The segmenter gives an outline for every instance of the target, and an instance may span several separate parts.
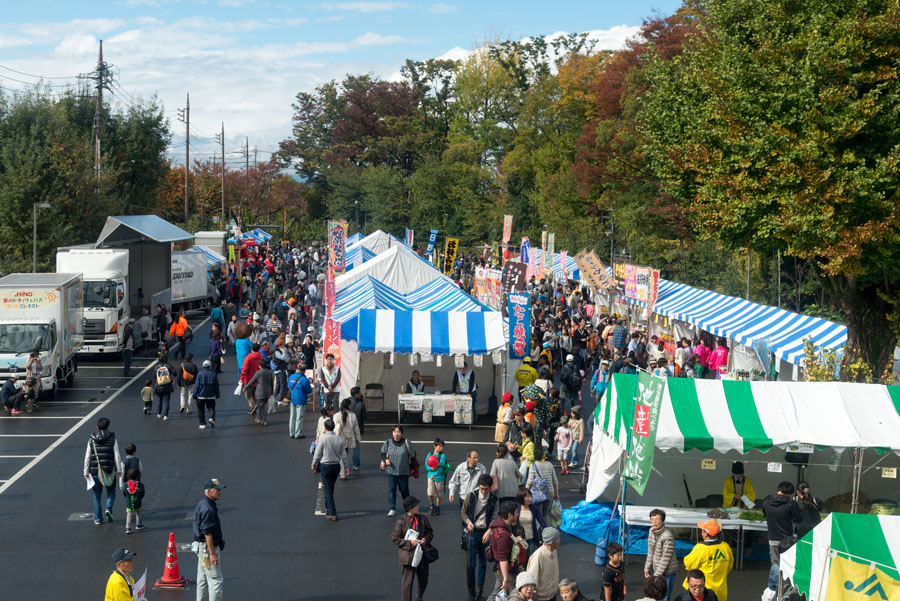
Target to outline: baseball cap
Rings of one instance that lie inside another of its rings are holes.
[[[131,558],[136,555],[136,552],[129,550],[125,548],[119,548],[113,552],[112,557],[112,561],[115,563],[127,560]]]
[[[210,360],[204,360],[202,364],[202,365],[204,368],[208,368],[212,367],[212,364]]]
[[[566,361],[568,362],[570,361],[574,361],[574,357],[572,354],[568,354],[566,357]]]
[[[698,521],[698,528],[707,532],[711,536],[715,536],[720,533],[721,529],[721,523],[717,520]]]
[[[216,478],[208,479],[204,485],[204,490],[215,489],[219,490],[224,489],[226,485]]]

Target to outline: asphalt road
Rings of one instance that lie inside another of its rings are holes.
[[[44,404],[33,420],[0,416],[0,505],[0,599],[101,599],[114,550],[122,545],[136,551],[136,578],[147,568],[149,583],[162,576],[168,534],[175,532],[180,571],[194,581],[197,558],[179,546],[191,542],[191,517],[207,477],[217,477],[227,484],[219,505],[227,545],[222,557],[228,599],[303,600],[391,600],[399,598],[399,572],[396,549],[389,541],[394,519],[387,517],[386,484],[377,466],[380,443],[390,434],[387,423],[367,427],[362,450],[362,470],[337,486],[336,500],[340,521],[333,523],[315,515],[318,477],[309,470],[309,444],[314,434],[316,416],[308,414],[303,428],[308,438],[296,441],[287,436],[287,408],[270,416],[268,428],[258,427],[246,413],[246,401],[232,394],[237,378],[233,353],[228,354],[220,382],[223,396],[217,409],[216,429],[199,430],[196,415],[178,415],[176,399],[168,423],[143,415],[139,392],[147,373],[124,380],[116,360],[82,361],[73,388],[62,390],[58,404]],[[108,416],[121,447],[134,442],[145,467],[144,532],[124,535],[124,506],[119,493],[114,510],[115,523],[93,526],[91,494],[85,490],[81,469],[86,442],[98,416]],[[448,504],[441,516],[431,518],[441,559],[432,565],[427,600],[466,600],[465,555],[458,547],[458,519]],[[492,428],[467,428],[406,426],[408,436],[423,458],[435,435],[447,441],[448,458],[456,465],[470,445],[479,449],[485,463],[492,459]],[[600,599],[600,570],[593,564],[594,547],[564,533],[559,555],[561,577],[575,578],[589,598]],[[729,600],[742,601],[758,600],[767,578],[768,562],[746,562],[744,570],[731,574]],[[627,600],[641,597],[643,557],[629,558]],[[580,472],[560,478],[563,507],[579,502]],[[196,328],[199,319],[194,317],[195,339],[190,349],[201,361],[207,352],[208,323]],[[193,583],[188,591],[149,591],[148,599],[194,599]],[[412,494],[425,501],[425,483],[423,478],[411,482]]]

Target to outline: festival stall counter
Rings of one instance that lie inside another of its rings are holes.
[[[403,423],[412,414],[423,423],[432,423],[436,421],[446,422],[448,417],[452,417],[452,423],[456,425],[472,425],[474,416],[471,395],[465,394],[418,393],[420,394],[398,394],[398,423]]]

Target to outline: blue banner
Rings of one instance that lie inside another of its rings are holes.
[[[431,258],[433,253],[437,237],[438,232],[438,228],[431,228],[430,232],[426,251],[426,255]]]
[[[530,243],[528,238],[522,238],[520,258],[520,262],[527,264],[529,261],[529,257]]]
[[[509,359],[521,359],[530,354],[530,338],[531,334],[529,297],[527,293],[512,292],[507,295],[509,322]]]

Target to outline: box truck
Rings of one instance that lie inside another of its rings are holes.
[[[73,382],[77,365],[76,355],[83,342],[82,311],[82,278],[80,273],[10,274],[0,279],[0,382],[5,382],[12,373],[24,378],[26,362],[32,352],[38,352],[42,364],[41,390],[55,398],[59,384]]]
[[[129,251],[125,249],[99,249],[88,246],[59,248],[56,257],[56,273],[83,273],[83,312],[84,342],[79,352],[84,353],[118,353],[123,347],[123,332],[130,316],[128,271],[129,265]]]

